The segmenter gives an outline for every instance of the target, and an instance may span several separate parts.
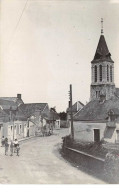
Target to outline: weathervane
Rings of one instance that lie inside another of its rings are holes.
[[[103,18],[101,18],[101,34],[103,34]]]

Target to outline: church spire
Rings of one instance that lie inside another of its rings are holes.
[[[101,18],[101,33],[97,48],[95,53],[94,58],[92,61],[92,63],[106,61],[113,62],[112,58],[111,60],[111,55],[107,46],[104,35],[102,34],[104,33],[103,28],[103,18]]]
[[[103,18],[101,18],[101,34],[103,34]]]

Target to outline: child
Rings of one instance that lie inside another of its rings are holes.
[[[14,145],[14,152],[15,154],[16,150],[18,144],[18,140],[16,139],[15,138]]]
[[[13,141],[11,141],[10,148],[11,155],[9,156],[13,156],[13,150],[14,148]]]
[[[18,143],[16,149],[17,152],[17,155],[15,156],[19,156],[19,154],[20,148]]]

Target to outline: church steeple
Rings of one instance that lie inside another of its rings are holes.
[[[101,34],[98,44],[94,57],[94,60],[93,58],[92,63],[104,61],[115,62],[111,59],[111,55],[107,46],[104,35]]]
[[[114,62],[111,58],[111,55],[107,46],[104,35],[102,34],[104,33],[103,28],[103,18],[101,18],[101,33],[97,48],[95,53],[94,58],[92,61],[92,63],[105,61]]]
[[[104,35],[103,34],[103,21],[101,18],[101,33],[97,48],[95,53],[94,58],[91,62],[92,66],[92,73],[91,94],[91,100],[94,100],[100,98],[100,95],[105,95],[106,99],[108,99],[113,96],[115,91],[114,76],[114,62],[111,58],[111,55],[107,46]]]

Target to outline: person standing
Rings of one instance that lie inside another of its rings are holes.
[[[18,144],[18,140],[16,139],[15,138],[14,145],[14,152],[15,154],[16,150]]]
[[[15,156],[19,156],[20,148],[19,144],[17,144],[16,151],[17,151],[17,155]]]
[[[8,139],[6,137],[5,144],[5,155],[8,155],[8,147],[9,149]]]

